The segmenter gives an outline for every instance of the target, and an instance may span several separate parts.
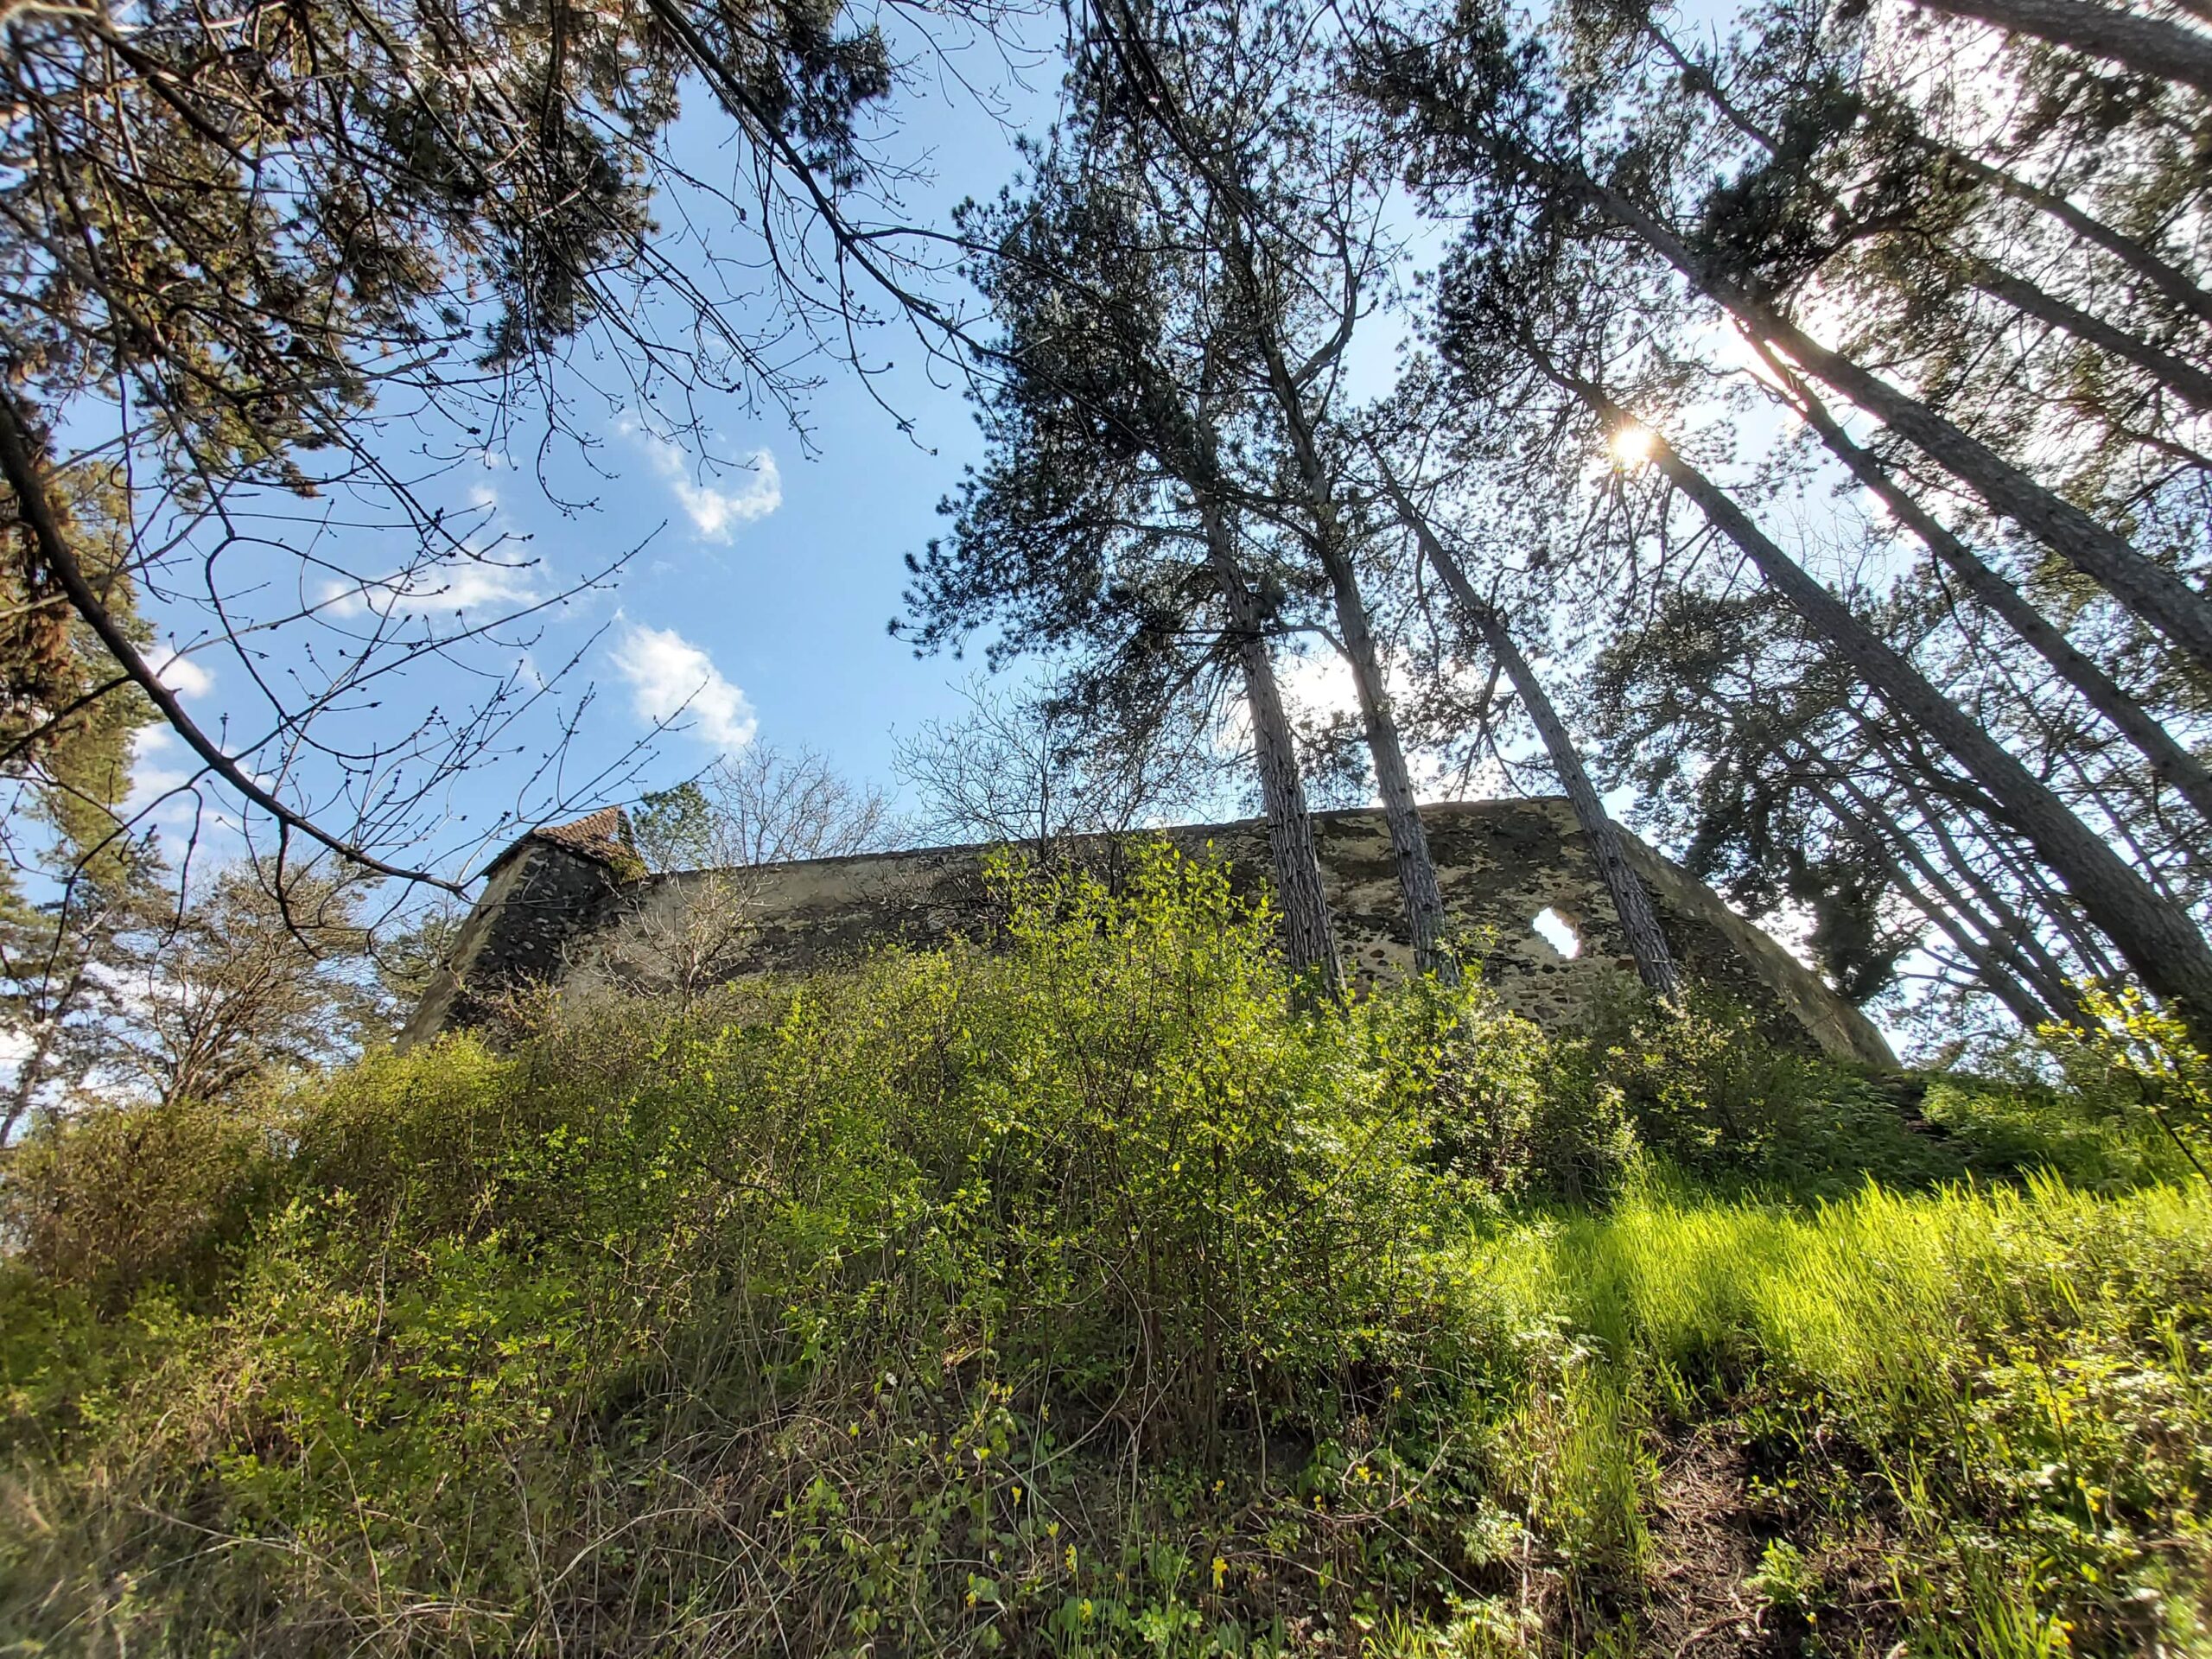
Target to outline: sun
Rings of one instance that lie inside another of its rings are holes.
[[[1656,446],[1656,436],[1649,429],[1633,420],[1625,422],[1613,432],[1608,442],[1608,448],[1616,462],[1624,467],[1633,467],[1651,458]]]

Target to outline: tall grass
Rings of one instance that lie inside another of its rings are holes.
[[[1748,1533],[1793,1532],[1798,1560],[1882,1554],[1895,1605],[1852,1608],[1849,1585],[1796,1582],[1788,1596],[1796,1622],[1826,1604],[1909,1637],[1910,1650],[1997,1655],[2049,1651],[2203,1652],[2212,1642],[2212,1547],[2203,1527],[2212,1459],[2212,1203],[2201,1183],[2100,1196],[2044,1173],[2015,1185],[1958,1185],[1909,1194],[1876,1186],[1808,1208],[1704,1198],[1677,1179],[1641,1183],[1610,1211],[1478,1227],[1454,1264],[1465,1332],[1519,1376],[1522,1399],[1504,1411],[1492,1473],[1519,1488],[1570,1580],[1578,1569],[1630,1577],[1647,1562],[1656,1447],[1679,1446],[1702,1427],[1722,1424],[1767,1477],[1738,1494]],[[1556,1517],[1560,1488],[1580,1493],[1581,1510]]]
[[[1416,984],[1341,1011],[1310,1007],[1270,960],[1266,913],[1166,853],[1142,859],[1127,892],[1003,874],[1007,925],[995,949],[884,957],[798,984],[747,986],[679,1011],[632,1003],[563,1018],[504,1056],[463,1040],[369,1063],[255,1112],[118,1109],[41,1134],[7,1172],[0,1323],[0,1652],[317,1654],[1479,1654],[1806,1648],[1988,1654],[2205,1650],[2212,1202],[2057,1096],[1961,1085],[1935,1106],[1948,1135],[1912,1132],[1862,1079],[1747,1046],[1718,1021],[1552,1044],[1484,995]]]

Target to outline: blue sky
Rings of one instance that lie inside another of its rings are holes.
[[[530,789],[528,760],[499,762],[460,779],[446,798],[447,824],[414,855],[476,869],[508,836],[481,832],[532,798],[560,795],[576,810],[689,776],[747,741],[818,751],[848,777],[891,785],[894,736],[963,706],[957,683],[981,671],[976,661],[918,660],[885,630],[898,605],[905,556],[938,531],[937,504],[982,450],[970,410],[951,374],[895,323],[868,344],[874,361],[893,364],[867,381],[830,356],[807,368],[820,383],[804,399],[803,434],[779,410],[731,393],[689,398],[705,444],[669,440],[667,411],[586,396],[574,404],[590,454],[556,445],[541,482],[535,430],[525,423],[482,454],[454,461],[458,429],[390,420],[378,448],[402,470],[437,474],[421,493],[493,556],[442,572],[436,590],[402,596],[398,608],[474,621],[555,592],[607,563],[612,550],[639,548],[616,581],[550,611],[530,625],[530,672],[546,672],[589,644],[564,691],[594,690],[563,770],[565,786]],[[1058,104],[1058,60],[1041,52],[1013,67],[986,44],[951,60],[969,87],[925,63],[884,111],[879,143],[913,172],[900,189],[898,210],[914,223],[941,223],[963,197],[993,194],[1014,175],[1016,131],[1043,131]],[[149,604],[167,649],[185,648],[165,674],[202,724],[251,731],[263,714],[245,670],[189,608]],[[367,620],[395,602],[375,581],[391,556],[359,524],[323,543],[354,582],[311,571],[304,590],[329,619]],[[481,690],[435,662],[406,670],[363,727],[447,699],[456,707]],[[698,95],[677,134],[678,156],[701,176],[728,178],[734,159],[721,113]],[[158,728],[141,746],[138,798],[149,800],[190,774],[181,743]],[[642,779],[595,792],[587,781],[681,708],[680,728],[663,734]],[[333,510],[319,505],[286,523],[285,546],[248,569],[289,588],[308,519]],[[749,229],[711,222],[694,202],[691,225],[736,252],[758,245]],[[155,811],[172,849],[181,842],[196,804],[177,796]],[[577,385],[613,378],[585,344],[572,369]],[[238,851],[237,835],[213,826],[209,851]],[[513,664],[517,651],[478,648],[485,664]],[[671,202],[661,221],[673,233],[683,219]]]
[[[701,404],[718,455],[752,459],[753,468],[711,467],[639,429],[610,434],[606,460],[622,472],[604,491],[605,526],[634,531],[661,524],[613,595],[620,613],[596,667],[622,739],[696,682],[689,732],[667,737],[658,771],[665,779],[685,775],[751,732],[758,741],[819,750],[849,776],[889,783],[893,731],[954,710],[960,700],[949,683],[971,671],[948,659],[918,662],[885,628],[897,605],[905,556],[938,531],[937,504],[981,449],[970,410],[943,365],[930,365],[914,339],[896,326],[884,329],[882,349],[896,366],[865,384],[848,367],[826,359],[806,410],[804,438],[775,414],[746,409],[735,397]],[[920,158],[930,180],[901,195],[918,219],[941,219],[963,196],[995,192],[1016,166],[1010,128],[964,94],[923,83],[899,98],[888,147]],[[1049,64],[1029,73],[1031,90],[1012,84],[999,62],[981,60],[967,67],[1003,86],[1029,124],[1049,122],[1057,72]],[[550,555],[583,530],[520,488],[512,513]],[[702,109],[690,120],[712,130],[715,112]]]
[[[307,525],[330,508],[283,502],[282,543],[247,567],[252,581],[289,590],[302,546],[329,560],[304,585],[321,617],[367,626],[395,612],[461,626],[549,597],[634,548],[617,578],[531,618],[524,677],[577,660],[560,687],[569,708],[589,689],[588,704],[555,777],[537,772],[554,710],[540,709],[518,752],[455,779],[427,842],[378,851],[447,874],[475,873],[526,823],[582,812],[690,777],[747,741],[818,753],[846,777],[895,791],[894,745],[927,721],[960,714],[982,657],[917,658],[886,630],[898,607],[906,557],[942,529],[937,505],[982,451],[971,410],[951,369],[895,321],[867,341],[868,379],[828,353],[804,370],[817,379],[796,429],[779,410],[738,391],[640,400],[585,390],[621,384],[621,372],[586,339],[565,371],[575,425],[588,442],[541,448],[530,395],[516,398],[505,435],[470,440],[460,425],[380,410],[377,448],[401,472],[429,479],[420,493],[486,560],[438,567],[431,585],[396,590],[389,582],[395,545],[363,526],[374,507],[319,539]],[[893,211],[902,223],[942,225],[962,199],[993,195],[1015,175],[1017,135],[1043,136],[1059,106],[1058,57],[1045,48],[1013,61],[986,42],[941,66],[923,63],[881,112],[879,148],[911,171]],[[187,653],[167,673],[198,720],[239,734],[267,724],[243,666],[193,611],[150,607],[165,638]],[[374,742],[434,703],[458,709],[484,697],[483,679],[430,662],[405,671],[372,711],[321,720],[321,729]],[[699,95],[675,135],[677,160],[701,180],[727,181],[736,156],[720,111]],[[195,827],[206,851],[224,857],[242,850],[234,817],[205,787],[207,810],[188,794],[162,800],[154,813],[173,852]],[[742,258],[759,246],[752,230],[696,196],[664,203],[658,217],[673,248],[703,236]],[[1332,655],[1281,663],[1294,705],[1351,707],[1349,677]],[[1387,390],[1403,319],[1378,315],[1356,346],[1356,378],[1368,392]],[[149,799],[192,775],[181,742],[155,728],[139,755],[139,799]],[[475,668],[512,668],[518,651],[477,645]],[[1055,12],[1031,20],[1038,39],[1056,47],[1061,22]],[[639,772],[632,747],[673,717]],[[320,817],[342,830],[348,815],[324,798]],[[677,255],[696,276],[708,270],[695,247]],[[948,274],[938,294],[973,302]],[[314,762],[295,772],[315,794]],[[668,435],[687,410],[696,429]]]

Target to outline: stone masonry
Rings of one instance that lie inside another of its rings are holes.
[[[1553,1030],[1570,1028],[1589,998],[1633,969],[1605,892],[1566,800],[1554,798],[1426,805],[1422,811],[1451,920],[1508,1005]],[[621,814],[609,808],[572,823],[532,830],[499,858],[457,943],[454,964],[427,993],[400,1040],[406,1046],[482,1020],[496,997],[536,982],[578,988],[605,977],[628,931],[663,925],[708,888],[729,891],[728,872],[645,875],[626,843]],[[985,912],[981,847],[955,847],[761,866],[741,873],[743,925],[715,970],[731,976],[827,967],[888,941],[922,945],[976,925]],[[1778,1040],[1886,1070],[1897,1065],[1885,1040],[1866,1017],[1704,885],[1627,836],[1630,859],[1651,891],[1672,948],[1688,972],[1754,1009]],[[1380,811],[1358,810],[1316,815],[1319,857],[1347,967],[1365,978],[1403,971],[1411,962],[1389,842]],[[1240,885],[1256,884],[1268,867],[1264,823],[1257,821],[1162,831],[1183,849],[1225,857]],[[1546,910],[1579,935],[1579,950],[1564,956],[1534,925]],[[1103,842],[1090,844],[1092,857],[1111,857]]]

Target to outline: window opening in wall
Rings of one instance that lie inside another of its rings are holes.
[[[1550,944],[1561,958],[1572,960],[1580,956],[1582,942],[1578,930],[1573,920],[1554,907],[1548,906],[1532,918],[1532,929]]]

